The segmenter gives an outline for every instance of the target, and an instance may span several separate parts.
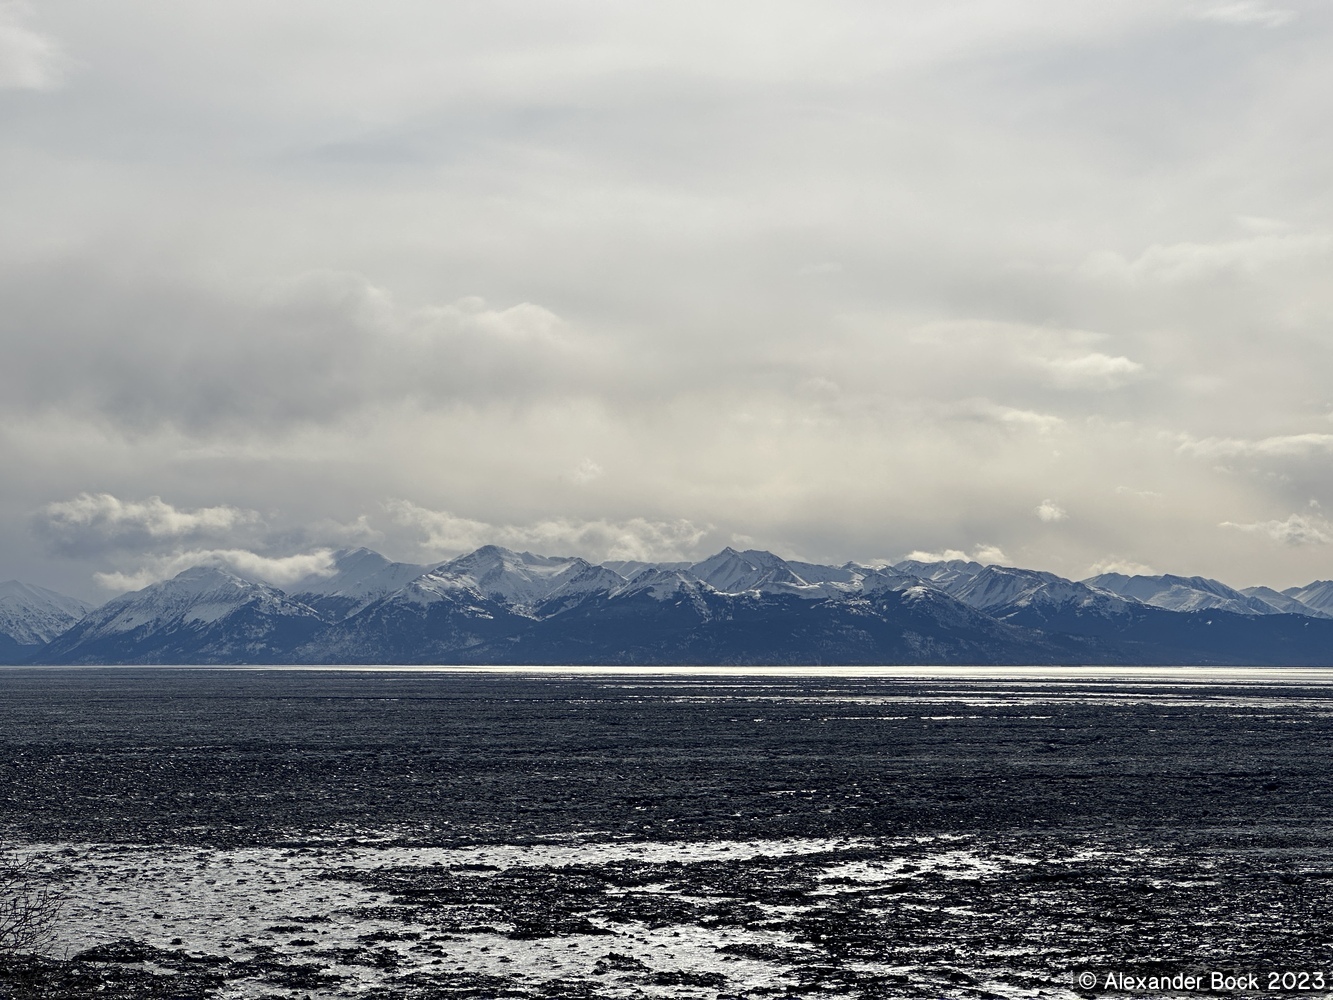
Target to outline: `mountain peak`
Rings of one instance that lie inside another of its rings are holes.
[[[299,599],[331,617],[340,618],[355,612],[372,601],[401,589],[429,570],[428,566],[393,562],[381,554],[365,547],[335,553],[331,572],[314,573],[303,578],[290,588],[290,593],[298,595]]]
[[[499,546],[487,545],[437,567],[431,574],[436,590],[452,588],[473,590],[484,597],[515,606],[530,607],[541,602],[575,577],[591,569],[591,564],[579,557],[555,557],[538,555],[527,551],[519,553]]]
[[[0,583],[0,656],[4,655],[4,647],[12,645],[20,648],[14,652],[21,654],[25,648],[30,650],[49,642],[85,616],[91,608],[83,602],[51,590],[15,580]]]
[[[143,593],[152,591],[173,592],[202,592],[215,589],[243,590],[264,585],[226,568],[214,565],[197,565],[186,569],[170,578],[152,583],[137,593]]]
[[[679,594],[691,595],[701,591],[707,591],[713,589],[688,570],[662,568],[650,566],[631,578],[615,595],[618,599],[632,597],[639,594],[647,594],[658,601],[665,601]]]
[[[333,565],[338,569],[355,566],[360,567],[373,566],[381,568],[390,564],[390,560],[376,551],[363,546],[358,548],[337,550],[333,554]]]
[[[248,579],[216,565],[192,566],[173,577],[118,597],[90,613],[54,641],[41,653],[42,662],[164,662],[251,662],[273,656],[263,637],[290,630],[303,636],[323,623],[315,611],[269,585]]]
[[[1207,610],[1223,610],[1244,615],[1265,615],[1279,613],[1279,609],[1260,598],[1245,594],[1215,580],[1199,576],[1187,577],[1169,574],[1129,576],[1117,573],[1107,573],[1084,580],[1086,584],[1168,610],[1184,612]]]

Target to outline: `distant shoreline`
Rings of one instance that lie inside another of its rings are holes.
[[[1333,685],[1333,667],[1283,666],[1256,667],[1242,666],[1155,665],[1135,666],[1028,666],[947,665],[821,666],[600,665],[300,664],[67,664],[51,665],[13,664],[0,666],[0,672],[30,671],[35,672],[109,670],[263,672],[448,674],[536,676],[556,678],[566,676],[759,677],[864,678],[868,679],[1001,680],[1066,682],[1113,682],[1138,681],[1146,683],[1231,684],[1268,683]]]

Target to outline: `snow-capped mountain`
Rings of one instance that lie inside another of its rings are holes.
[[[527,552],[517,553],[497,546],[489,545],[437,567],[430,575],[439,581],[439,586],[471,590],[491,600],[522,608],[532,608],[558,592],[568,595],[580,585],[594,590],[604,583],[618,585],[624,581],[618,574],[590,573],[595,568],[582,558],[540,556]]]
[[[955,589],[952,595],[965,604],[1005,621],[1020,621],[1024,624],[1048,623],[1055,615],[1102,616],[1124,615],[1129,605],[1139,605],[1138,601],[1035,569],[989,566]]]
[[[690,566],[686,572],[721,593],[734,594],[752,592],[776,594],[782,593],[814,600],[822,599],[858,588],[860,579],[849,571],[809,564],[800,564],[813,579],[800,574],[794,565],[769,552],[758,550],[737,551],[728,547],[717,554]]]
[[[793,560],[784,560],[785,564],[798,576],[808,584],[831,584],[850,589],[855,589],[864,577],[884,571],[857,565],[849,562],[839,566],[825,565]]]
[[[1314,581],[1302,587],[1295,587],[1284,590],[1281,594],[1294,599],[1315,610],[1333,614],[1333,580]]]
[[[318,613],[272,587],[214,567],[196,567],[144,589],[118,597],[90,613],[50,643],[37,658],[39,662],[81,663],[88,662],[194,663],[233,662],[273,662],[324,625]]]
[[[0,584],[0,663],[20,662],[35,654],[46,644],[84,617],[91,608],[86,603],[48,589],[12,580]]]
[[[287,589],[295,599],[319,611],[324,617],[338,619],[355,613],[376,600],[401,589],[430,570],[431,566],[392,562],[379,553],[363,547],[351,550],[340,550],[334,554],[332,572],[307,576]]]
[[[649,567],[614,590],[614,596],[623,600],[643,595],[658,601],[669,601],[684,597],[690,600],[704,593],[717,593],[716,589],[700,580],[686,569],[666,569]]]
[[[931,587],[919,584],[900,590],[883,589],[870,598],[862,595],[816,600],[797,594],[754,590],[726,594],[682,571],[646,570],[617,593],[593,596],[568,613],[533,622],[527,630],[474,651],[491,662],[644,664],[781,664],[947,662],[1055,662],[1074,658],[1081,641],[1052,640],[1032,631],[998,622]]]
[[[1279,613],[1294,614],[1323,618],[1333,617],[1328,613],[1306,604],[1296,598],[1264,586],[1243,588],[1240,592],[1249,597],[1260,600],[1272,607]]]
[[[435,571],[418,577],[401,589],[371,603],[356,613],[325,627],[294,652],[293,657],[299,662],[350,663],[451,663],[474,662],[469,652],[492,640],[502,639],[524,629],[532,617],[502,601],[491,599],[451,574]]]
[[[389,561],[366,548],[339,552],[330,571],[299,580],[290,593],[219,569],[200,567],[111,602],[74,622],[26,663],[425,663],[446,664],[893,663],[1276,663],[1333,665],[1333,615],[1300,604],[1300,593],[1314,602],[1332,582],[1279,593],[1260,587],[1243,593],[1202,577],[1127,577],[1109,574],[1078,583],[1046,572],[957,561],[943,563],[905,562],[893,567],[831,566],[782,559],[768,551],[727,549],[694,564],[592,564],[577,557],[551,557],[487,546],[431,568]],[[24,637],[39,636],[36,622],[58,630],[53,597],[6,585],[32,628]],[[57,608],[71,617],[85,609],[65,599]],[[613,566],[636,570],[628,578]]]
[[[735,594],[777,586],[799,588],[807,586],[787,565],[782,559],[770,553],[752,550],[741,553],[727,546],[720,552],[689,567],[689,573],[719,592]]]
[[[888,589],[902,589],[921,581],[890,568],[870,568],[851,563],[833,566],[786,560],[763,550],[737,551],[730,547],[681,571],[706,584],[721,593],[732,594],[752,593],[787,594],[809,600],[844,599],[859,594],[873,593]]]
[[[905,560],[894,565],[890,568],[899,574],[915,577],[933,585],[947,593],[953,593],[985,568],[982,564],[973,561],[961,560],[953,560],[933,562],[925,562],[917,560]]]
[[[951,595],[969,606],[985,611],[1004,607],[1022,601],[1030,603],[1035,599],[1057,604],[1086,600],[1096,595],[1089,588],[1047,572],[989,565],[951,589]]]
[[[561,583],[534,607],[534,614],[543,618],[562,613],[594,596],[616,592],[626,586],[628,582],[623,576],[603,566],[586,564],[581,568],[564,575]]]
[[[602,562],[601,565],[627,580],[637,575],[646,569],[687,569],[692,564],[688,561],[678,561],[650,562],[638,560],[608,560]]]
[[[1172,611],[1184,612],[1216,609],[1244,615],[1264,615],[1280,613],[1277,609],[1259,598],[1249,596],[1214,580],[1197,576],[1185,577],[1170,575],[1149,576],[1106,573],[1084,580],[1085,584]]]

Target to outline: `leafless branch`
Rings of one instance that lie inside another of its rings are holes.
[[[30,858],[24,858],[0,843],[0,956],[39,950],[50,939],[61,911],[63,896],[43,875]]]

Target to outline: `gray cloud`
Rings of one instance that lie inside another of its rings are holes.
[[[1111,250],[1092,255],[1082,266],[1091,277],[1130,282],[1150,282],[1164,284],[1215,281],[1257,276],[1266,270],[1279,268],[1285,265],[1325,261],[1333,252],[1333,237],[1326,233],[1283,233],[1260,235],[1208,243],[1190,242],[1150,246],[1130,262]]]
[[[1096,563],[1089,567],[1087,573],[1089,577],[1107,573],[1118,573],[1128,575],[1156,575],[1157,571],[1150,565],[1122,559],[1113,555]]]
[[[968,552],[956,549],[947,549],[936,551],[915,550],[906,554],[903,558],[927,563],[957,560],[968,560],[988,564],[1007,565],[1010,561],[1003,551],[996,546],[980,542]]]
[[[1303,458],[1333,451],[1333,434],[1321,432],[1307,432],[1298,434],[1281,435],[1252,440],[1233,438],[1208,438],[1200,440],[1186,438],[1179,446],[1182,451],[1206,457],[1244,457]]]
[[[1228,2],[1204,6],[1198,9],[1196,16],[1201,19],[1236,25],[1250,25],[1272,28],[1280,27],[1295,19],[1297,13],[1290,9],[1267,3],[1262,0],[1235,0]]]
[[[197,566],[210,566],[229,570],[283,588],[309,576],[331,575],[334,571],[332,550],[324,549],[284,556],[267,556],[242,549],[189,549],[149,557],[132,570],[98,571],[93,576],[98,585],[108,591],[118,593],[139,589]]]
[[[1048,523],[1059,522],[1067,519],[1068,513],[1062,506],[1050,499],[1045,499],[1033,510],[1039,520]]]
[[[133,432],[169,424],[192,434],[231,433],[337,420],[370,406],[411,402],[428,408],[506,396],[514,400],[577,393],[613,365],[614,350],[573,331],[549,310],[524,302],[496,310],[474,297],[439,306],[403,308],[386,292],[353,273],[313,272],[254,290],[149,285],[127,288],[88,275],[46,272],[9,289],[16,308],[2,321],[20,362],[0,376],[8,408],[31,412],[50,408],[106,420]],[[81,279],[80,296],[69,301],[56,292],[63,282]],[[23,336],[36,328],[51,332],[39,337]]]
[[[707,545],[724,545],[713,526],[698,526],[683,519],[667,522],[636,518],[616,522],[603,519],[588,521],[561,518],[520,525],[491,523],[457,516],[445,511],[431,510],[405,500],[387,501],[386,510],[396,523],[419,531],[421,552],[437,558],[451,557],[491,543],[517,549],[532,549],[539,552],[578,552],[596,560],[675,560],[697,558],[707,553]]]
[[[35,520],[36,526],[55,552],[67,556],[82,556],[120,550],[140,551],[146,549],[178,546],[182,541],[209,538],[223,539],[239,535],[246,529],[261,523],[258,512],[227,506],[180,510],[155,495],[143,501],[123,501],[110,494],[83,493],[69,500],[51,502],[43,506]]]
[[[1261,534],[1279,542],[1294,546],[1324,545],[1333,540],[1333,524],[1323,517],[1315,514],[1293,514],[1285,519],[1276,519],[1252,523],[1223,522],[1221,526],[1245,532]]]
[[[361,542],[406,559],[477,540],[582,551],[686,552],[742,537],[794,556],[835,559],[968,550],[983,538],[1013,561],[1073,574],[1114,561],[1289,586],[1322,573],[1314,545],[1274,545],[1271,532],[1235,530],[1333,496],[1327,453],[1333,288],[1329,283],[1333,10],[1314,4],[1006,1],[910,6],[861,2],[654,6],[509,0],[476,7],[415,2],[182,5],[44,3],[0,6],[0,348],[0,460],[11,473],[0,506],[5,573],[75,589],[100,571],[136,580],[201,553],[246,552],[271,561]],[[101,491],[117,499],[159,496],[176,511],[259,511],[259,520],[169,537],[139,523],[58,524],[32,511]],[[1032,514],[1041,496],[1078,513],[1055,529]]]
[[[59,86],[64,76],[68,61],[55,40],[32,27],[32,5],[21,0],[3,0],[0,4],[0,90],[8,88],[35,90],[48,90]]]

